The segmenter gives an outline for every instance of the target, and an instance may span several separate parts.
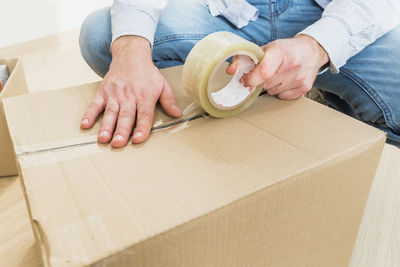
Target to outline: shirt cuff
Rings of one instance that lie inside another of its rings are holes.
[[[112,39],[111,46],[114,41],[120,37],[125,36],[131,35],[140,36],[148,40],[152,48],[154,41],[154,37],[157,25],[156,21],[155,21],[151,15],[143,11],[135,9],[126,10],[111,14],[112,32]]]
[[[345,64],[351,53],[351,50],[349,46],[350,36],[344,24],[338,20],[332,17],[324,17],[297,34],[304,34],[312,37],[324,48],[328,55],[330,60],[330,69],[332,73],[339,73],[339,68]]]

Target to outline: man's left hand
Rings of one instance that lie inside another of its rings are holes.
[[[276,95],[281,99],[289,100],[298,98],[306,93],[311,89],[320,68],[329,62],[329,58],[325,50],[319,44],[316,40],[309,36],[305,35],[300,35],[289,39],[280,39],[272,42],[262,47],[265,53],[264,57],[252,72],[245,76],[243,80],[246,86],[255,87],[263,83],[264,87],[270,95]],[[237,61],[235,61],[227,68],[227,72],[231,74],[235,73]]]

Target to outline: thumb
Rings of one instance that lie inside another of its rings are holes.
[[[237,69],[238,63],[238,56],[234,56],[233,59],[232,63],[226,68],[226,73],[230,75],[236,74],[235,73]]]
[[[164,80],[163,90],[160,97],[159,101],[161,105],[167,114],[170,116],[178,118],[178,117],[182,116],[182,112],[179,108],[170,86],[166,80]]]
[[[267,45],[265,50],[265,54],[263,58],[255,68],[249,74],[244,77],[244,82],[247,86],[251,87],[255,87],[268,80],[276,73],[280,66],[283,60],[282,56],[279,49],[274,46],[269,47]]]

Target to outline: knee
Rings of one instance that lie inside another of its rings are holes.
[[[104,76],[108,68],[111,58],[109,50],[110,45],[111,41],[111,28],[110,7],[106,8],[100,9],[90,14],[85,20],[82,25],[79,38],[79,43],[82,56],[89,65],[95,72],[101,76]]]
[[[159,43],[155,42],[152,53],[154,63],[158,68],[162,68],[171,67],[184,64],[187,56],[193,47],[199,40],[183,39],[181,40],[173,40]]]

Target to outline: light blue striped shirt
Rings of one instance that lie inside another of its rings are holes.
[[[315,0],[324,10],[322,18],[299,33],[309,35],[319,42],[329,55],[330,61],[330,68],[332,72],[337,73],[339,68],[345,64],[348,59],[356,54],[371,43],[397,26],[400,21],[400,0]],[[159,18],[164,9],[167,4],[168,0],[115,0],[111,10],[112,26],[112,42],[121,36],[130,35],[135,35],[144,37],[153,45],[154,36]]]

